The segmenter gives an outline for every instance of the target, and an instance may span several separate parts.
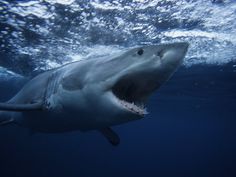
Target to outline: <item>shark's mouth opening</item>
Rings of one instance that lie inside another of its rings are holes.
[[[121,105],[127,110],[138,115],[143,116],[148,113],[147,112],[145,106],[145,104],[150,94],[157,88],[157,84],[153,80],[141,79],[145,77],[143,76],[139,76],[137,75],[133,76],[129,75],[131,76],[126,76],[122,78],[112,87],[112,91],[113,93],[116,97]]]

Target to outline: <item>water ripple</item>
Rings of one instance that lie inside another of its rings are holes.
[[[2,0],[0,4],[0,53],[2,57],[0,61],[0,66],[21,74],[26,75],[34,71],[38,71],[56,67],[68,62],[87,57],[93,57],[97,55],[101,55],[100,48],[104,48],[102,55],[109,55],[112,51],[116,52],[129,47],[146,44],[157,44],[161,42],[188,41],[191,45],[190,50],[185,61],[185,66],[190,66],[198,64],[212,64],[221,65],[236,61],[236,54],[235,50],[236,44],[236,2],[232,0],[216,1],[202,0],[198,1],[192,0],[170,0],[164,1],[154,0],[136,0],[130,1],[112,0],[114,1],[102,0],[79,1],[73,0],[51,0],[39,1],[35,0],[21,1],[10,1]]]

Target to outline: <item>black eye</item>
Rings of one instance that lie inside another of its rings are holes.
[[[144,51],[143,49],[139,49],[137,53],[139,55],[141,55],[145,52]]]

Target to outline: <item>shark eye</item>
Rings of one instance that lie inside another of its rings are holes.
[[[144,52],[144,50],[143,49],[139,49],[137,53],[137,54],[141,56]]]

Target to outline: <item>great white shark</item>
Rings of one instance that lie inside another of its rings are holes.
[[[58,68],[47,71],[35,77],[26,84],[15,96],[5,103],[0,103],[0,125],[4,125],[12,123],[28,128],[35,132],[54,133],[64,132],[78,130],[82,131],[97,130],[103,134],[109,141],[112,145],[118,145],[120,141],[119,136],[110,127],[143,118],[147,113],[145,105],[150,95],[169,79],[183,61],[187,51],[189,44],[185,42],[178,43],[162,44],[137,47],[126,51],[118,55],[100,58],[89,59],[71,63]]]

